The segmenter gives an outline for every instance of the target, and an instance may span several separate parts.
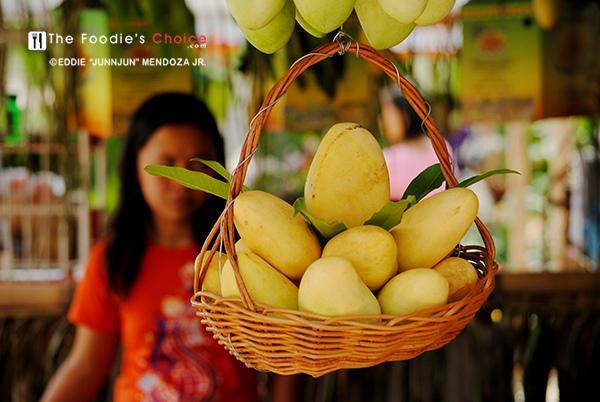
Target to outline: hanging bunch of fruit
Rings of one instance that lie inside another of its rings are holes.
[[[296,22],[309,34],[319,38],[340,28],[355,10],[363,30],[371,46],[377,49],[387,49],[400,43],[410,34],[416,25],[432,25],[440,22],[449,14],[456,0],[227,0],[229,10],[249,42],[260,51],[270,54],[284,47],[292,35]]]

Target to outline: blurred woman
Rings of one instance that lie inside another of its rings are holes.
[[[48,401],[91,400],[104,382],[113,364],[119,344],[123,346],[120,369],[113,391],[115,401],[196,401],[257,402],[259,398],[256,373],[237,361],[204,330],[189,301],[193,292],[193,262],[205,237],[223,208],[221,201],[203,192],[190,190],[168,179],[152,176],[144,172],[144,165],[157,164],[204,170],[203,166],[189,160],[195,157],[224,162],[223,142],[213,116],[202,102],[190,94],[166,93],[149,98],[134,114],[125,142],[120,169],[120,200],[106,236],[91,252],[83,280],[79,283],[67,316],[76,327],[75,340],[71,351],[50,382],[42,399]]]
[[[382,129],[389,145],[383,150],[385,159],[388,167],[390,180],[390,192],[392,200],[400,200],[411,181],[427,167],[439,162],[430,141],[421,125],[422,121],[407,100],[399,93],[388,91],[383,91],[380,97]],[[452,155],[450,147],[447,143],[450,154]]]

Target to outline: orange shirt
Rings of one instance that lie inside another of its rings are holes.
[[[149,244],[137,278],[127,298],[121,300],[109,291],[104,263],[106,243],[101,241],[92,251],[84,277],[78,286],[68,313],[68,318],[73,324],[86,326],[97,331],[118,333],[123,347],[121,369],[114,388],[114,401],[191,401],[258,402],[256,373],[237,361],[204,330],[189,301],[192,295],[193,273],[193,262],[198,250],[194,248],[171,249]]]

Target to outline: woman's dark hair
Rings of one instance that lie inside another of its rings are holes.
[[[109,288],[118,295],[126,297],[137,277],[146,248],[150,226],[152,221],[150,208],[143,197],[137,175],[137,163],[140,150],[161,126],[173,124],[189,124],[197,128],[212,141],[219,162],[224,163],[224,145],[215,120],[205,104],[193,95],[178,93],[163,93],[154,96],[145,101],[133,115],[125,141],[120,163],[120,192],[119,203],[111,219],[108,229],[106,257],[106,264]],[[221,212],[224,205],[220,199],[209,195],[202,207],[196,212],[192,219],[193,234],[196,242],[201,243],[206,236]]]
[[[406,126],[405,138],[409,139],[416,138],[420,136],[425,134],[421,126],[422,122],[421,118],[419,117],[405,97],[396,94],[392,97],[392,101],[395,106],[402,114],[405,120]]]

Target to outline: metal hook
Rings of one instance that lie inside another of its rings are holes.
[[[424,100],[424,102],[427,107],[427,113],[425,117],[423,119],[421,123],[421,128],[424,134],[425,132],[426,134],[426,129],[425,125],[426,121],[430,118],[431,114],[431,106],[428,102]]]
[[[457,250],[457,255],[455,256],[460,257],[461,257],[461,253],[463,252],[463,246],[460,244],[458,244],[456,248]]]
[[[357,41],[349,35],[341,30],[339,30],[334,37],[333,42],[337,42],[340,48],[338,52],[339,55],[344,55],[350,48],[353,42],[355,42],[357,46],[357,57],[359,50],[359,45]]]

